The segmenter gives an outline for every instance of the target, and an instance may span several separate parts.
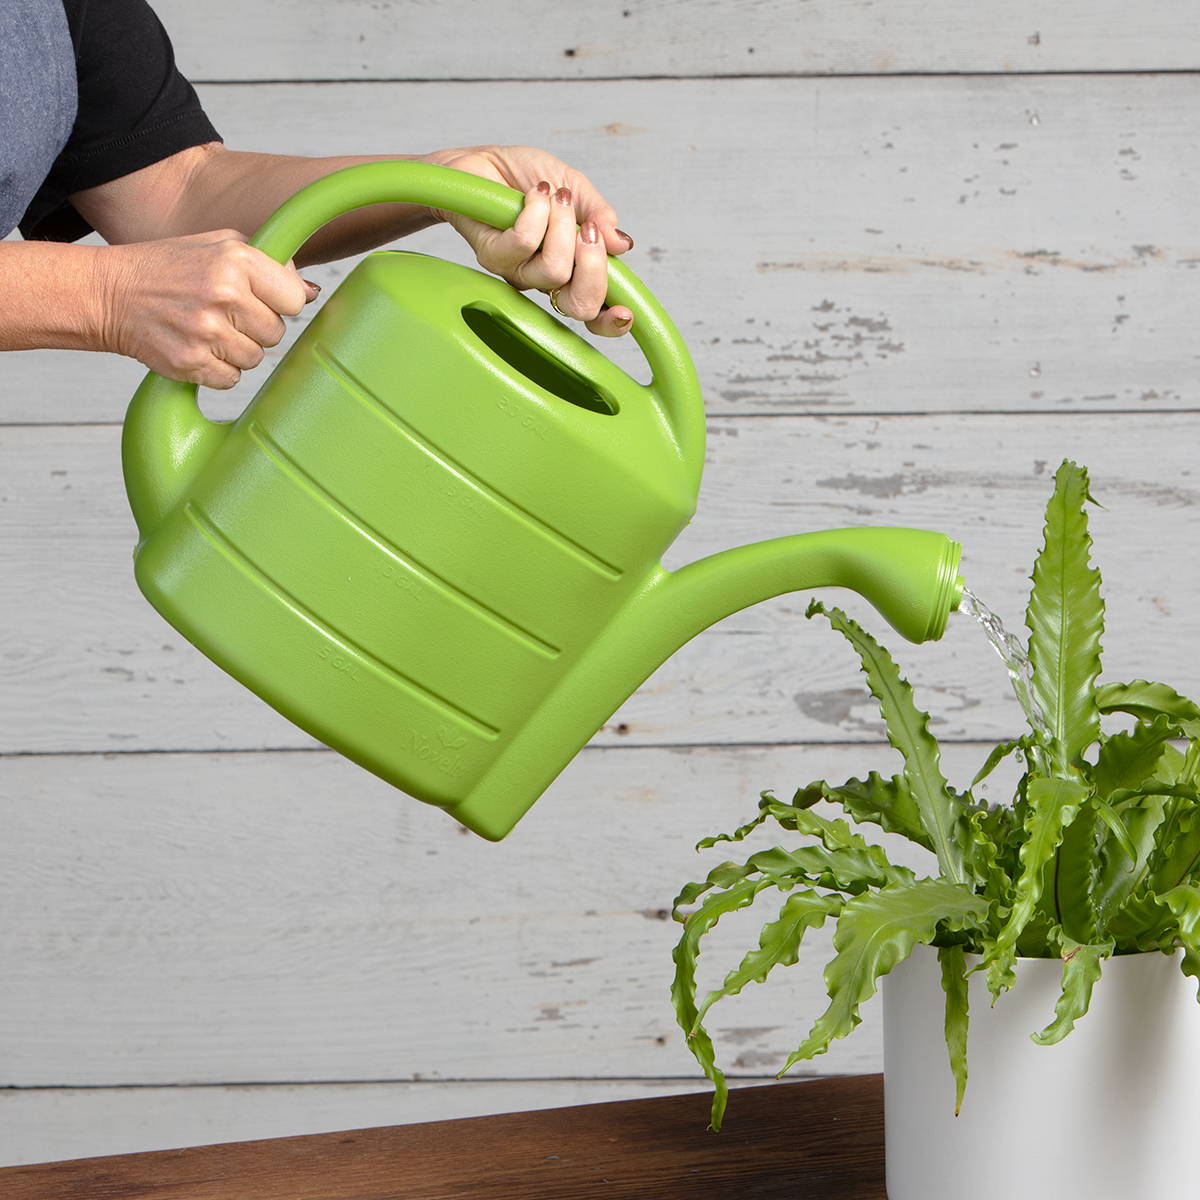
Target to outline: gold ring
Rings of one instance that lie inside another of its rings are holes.
[[[563,288],[561,287],[550,290],[548,294],[551,306],[561,316],[571,319],[569,314],[562,310],[558,302],[558,297]]]

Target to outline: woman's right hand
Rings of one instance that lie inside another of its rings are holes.
[[[217,389],[233,388],[243,371],[259,365],[267,348],[278,344],[287,330],[282,315],[295,316],[317,296],[320,287],[302,280],[292,264],[281,265],[248,243],[244,235],[235,230],[219,230],[188,236],[104,247],[101,256],[102,349],[134,358],[165,377]]]

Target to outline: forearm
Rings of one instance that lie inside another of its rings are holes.
[[[104,351],[104,288],[101,255],[107,252],[105,247],[46,242],[0,241],[0,350],[54,348]]]
[[[194,176],[185,198],[177,207],[172,237],[218,228],[236,229],[250,238],[283,201],[309,183],[342,168],[361,163],[384,161],[437,161],[438,155],[347,156],[314,158],[253,153],[223,149],[210,155]],[[437,220],[426,206],[399,203],[368,206],[343,215],[316,232],[294,257],[298,267],[340,259],[370,250],[433,224]]]

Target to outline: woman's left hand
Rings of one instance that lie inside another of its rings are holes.
[[[459,214],[433,209],[434,216],[451,224],[470,244],[480,265],[521,289],[538,289],[552,294],[557,310],[584,322],[590,331],[601,336],[620,336],[630,330],[634,314],[621,304],[605,308],[608,254],[620,254],[631,248],[634,240],[617,228],[617,215],[585,175],[545,151],[525,146],[487,146],[435,152],[422,160],[452,167],[512,186],[525,194],[524,208],[512,228],[502,231]]]

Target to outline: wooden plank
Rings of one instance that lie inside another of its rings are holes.
[[[1093,512],[1093,525],[1109,603],[1108,677],[1156,676],[1186,692],[1200,692],[1200,661],[1179,651],[1200,637],[1200,614],[1187,598],[1198,590],[1197,567],[1185,553],[1164,564],[1162,547],[1190,544],[1199,497],[1190,450],[1200,431],[1196,414],[864,419],[798,417],[713,421],[706,477],[698,517],[667,556],[672,567],[723,548],[775,535],[856,524],[907,525],[941,529],[964,542],[966,579],[1015,628],[1019,628],[1053,470],[1065,455],[1089,465],[1104,509]],[[0,662],[0,751],[12,753],[180,749],[252,749],[312,746],[309,739],[210,664],[170,629],[137,594],[128,560],[135,533],[120,490],[116,427],[8,429],[0,441],[0,554],[8,566],[0,581]],[[850,652],[840,639],[802,618],[811,593],[801,592],[748,609],[695,638],[649,679],[598,736],[597,745],[878,740],[881,732]],[[918,648],[886,636],[947,739],[1003,739],[1020,724],[1004,672],[974,625],[955,618],[942,642]],[[889,633],[871,610],[850,593],[828,592],[882,634]]]
[[[1200,75],[1143,76],[685,80],[602,82],[207,86],[202,98],[231,147],[305,155],[406,153],[490,141],[542,144],[589,172],[613,202],[638,244],[628,260],[657,292],[693,349],[712,414],[813,413],[1148,411],[1195,408],[1199,400],[1192,324],[1199,249],[1191,200],[1200,186],[1200,148],[1190,134],[1190,118],[1200,105]],[[6,355],[0,422],[117,421],[142,372],[134,364],[111,357],[40,351]],[[412,248],[468,259],[456,236],[436,229],[409,240]],[[206,395],[211,412],[227,416],[246,404],[262,376],[252,374],[235,393]],[[623,365],[642,371],[634,346],[606,346]],[[328,294],[349,263],[315,270]],[[420,128],[402,118],[420,112]]]
[[[1031,0],[981,0],[969,6],[949,0],[893,0],[882,8],[866,0],[740,0],[736,7],[703,0],[668,0],[650,5],[608,0],[582,7],[523,0],[480,6],[468,0],[446,0],[434,6],[415,0],[343,0],[333,7],[310,0],[264,0],[245,8],[220,0],[205,15],[184,0],[160,0],[156,7],[173,37],[181,65],[195,77],[205,79],[523,79],[670,76],[1086,71],[1191,69],[1196,66],[1197,13],[1188,0],[1149,0],[1133,14],[1114,0],[1060,0],[1051,6]]]
[[[242,1086],[0,1089],[0,1167],[81,1158],[425,1121],[438,1121],[509,1112],[710,1090],[704,1078],[697,1080],[528,1080]]]
[[[489,1200],[501,1195],[546,1200],[574,1197],[706,1200],[735,1186],[739,1195],[767,1198],[796,1196],[799,1185],[810,1200],[883,1200],[882,1078],[868,1077],[745,1089],[720,1138],[707,1132],[705,1104],[696,1096],[660,1098],[389,1128],[11,1169],[0,1172],[0,1183],[8,1200],[85,1200],[134,1194],[146,1200],[174,1200],[183,1193],[195,1200],[226,1200],[231,1194],[260,1200]]]
[[[0,1088],[277,1082],[701,1078],[676,1024],[667,992],[678,928],[667,912],[678,889],[730,855],[726,845],[697,856],[694,842],[753,816],[763,788],[784,796],[811,779],[895,770],[895,754],[884,746],[588,751],[498,846],[471,836],[437,810],[412,802],[329,753],[21,757],[0,761],[0,908]],[[813,935],[798,966],[714,1010],[710,1020],[722,1064],[737,1078],[775,1073],[826,1003],[821,971],[829,956],[828,930]],[[766,903],[722,922],[702,960],[700,986],[715,987],[774,912]],[[870,1004],[861,1027],[799,1073],[838,1074],[882,1069],[879,1005]],[[948,747],[946,771],[965,785],[984,756],[984,747]],[[928,873],[929,852],[881,833],[893,860]],[[767,835],[746,844],[746,855],[775,840]]]

